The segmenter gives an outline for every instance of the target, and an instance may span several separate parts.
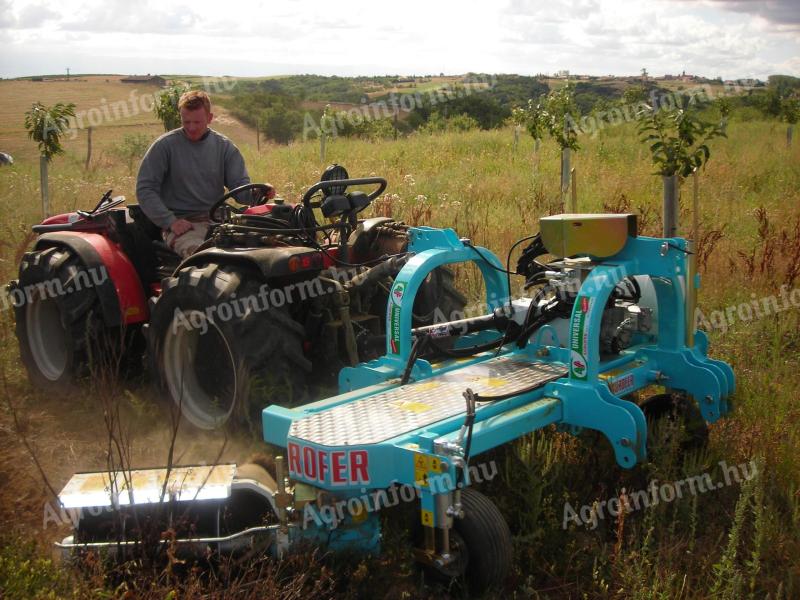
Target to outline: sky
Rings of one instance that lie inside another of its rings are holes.
[[[184,74],[247,76],[312,73],[327,75],[514,73],[529,75],[567,70],[574,74],[605,75],[635,75],[645,68],[651,76],[684,72],[725,79],[760,78],[777,73],[800,76],[800,0],[459,0],[405,0],[401,2],[379,2],[300,0],[176,0],[0,0],[0,77],[64,73],[68,67],[71,73]]]

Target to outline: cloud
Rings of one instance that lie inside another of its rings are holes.
[[[772,23],[783,26],[790,30],[800,30],[800,8],[797,0],[708,0],[712,6],[719,7],[729,11],[752,14],[759,16]]]
[[[154,33],[170,34],[193,32],[200,29],[201,17],[191,9],[185,6],[154,6],[149,3],[131,2],[127,0],[111,0],[89,5],[84,5],[77,18],[63,23],[60,28],[69,31],[101,32]]]
[[[24,29],[26,28],[31,29],[40,27],[47,21],[55,20],[60,18],[60,14],[52,10],[43,4],[31,4],[24,7],[20,13],[16,26],[18,28]]]
[[[0,29],[14,28],[16,26],[17,20],[12,10],[12,2],[9,0],[0,0]]]

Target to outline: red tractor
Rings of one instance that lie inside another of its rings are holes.
[[[344,167],[332,165],[295,205],[277,201],[240,209],[226,203],[229,198],[248,189],[266,188],[265,184],[248,184],[223,195],[210,210],[211,225],[205,244],[183,261],[162,242],[161,234],[137,205],[122,206],[125,199],[106,193],[94,209],[53,216],[32,228],[39,236],[32,251],[23,255],[18,278],[10,284],[21,356],[33,384],[46,389],[63,390],[102,364],[114,367],[148,364],[159,385],[194,426],[214,429],[231,419],[253,418],[267,403],[294,405],[311,399],[315,386],[333,384],[340,368],[373,358],[383,353],[386,301],[392,281],[407,259],[407,225],[384,217],[359,220],[358,215],[387,187],[385,178],[350,179]],[[414,306],[416,325],[431,324],[438,312],[446,321],[466,303],[454,287],[452,273],[442,267],[431,274]],[[315,210],[325,218],[321,225],[316,219]],[[366,186],[369,193],[353,189]]]

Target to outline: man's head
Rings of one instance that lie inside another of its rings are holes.
[[[180,113],[182,127],[186,136],[192,141],[199,141],[206,132],[213,118],[210,101],[208,94],[202,91],[195,90],[186,92],[180,97],[178,105]]]

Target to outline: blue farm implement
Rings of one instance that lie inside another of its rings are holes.
[[[231,552],[258,547],[279,557],[298,542],[379,552],[381,535],[377,510],[401,488],[414,490],[420,524],[415,557],[429,568],[449,576],[465,575],[477,589],[495,585],[505,577],[511,558],[510,531],[495,505],[469,485],[478,471],[469,467],[476,456],[551,424],[574,434],[587,427],[605,435],[621,468],[630,468],[646,459],[648,438],[647,405],[634,403],[634,392],[662,385],[679,410],[712,423],[727,413],[736,382],[728,364],[708,357],[708,337],[694,329],[691,317],[698,280],[690,241],[638,236],[635,215],[558,215],[540,219],[540,231],[523,253],[516,271],[526,276],[531,298],[511,299],[507,269],[493,253],[457,236],[451,229],[411,228],[409,250],[412,255],[395,278],[387,305],[385,355],[339,371],[339,395],[295,408],[268,406],[262,413],[264,440],[281,449],[272,475],[258,465],[199,467],[127,473],[75,475],[62,493],[61,500],[70,508],[114,507],[115,514],[169,505],[170,514],[192,514],[194,526],[175,542],[188,550]],[[413,328],[412,305],[418,291],[434,268],[468,262],[476,264],[485,282],[487,311],[480,316]],[[112,550],[137,543],[130,527],[100,527],[101,518],[88,515],[79,520],[74,535],[60,544],[64,549],[101,548]],[[547,253],[556,259],[546,263],[536,260]]]

